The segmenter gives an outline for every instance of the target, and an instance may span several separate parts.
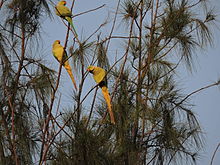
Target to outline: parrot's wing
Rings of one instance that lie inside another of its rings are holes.
[[[57,59],[55,60],[59,61],[57,57],[55,52],[53,50],[53,56]]]
[[[53,50],[53,54],[54,56],[59,62],[64,61],[64,63],[67,59],[68,61],[68,57],[66,52],[62,46],[59,47],[54,49]]]
[[[96,68],[93,75],[94,79],[96,82],[96,83],[100,83],[100,82],[104,81],[104,79],[106,75],[106,73],[104,69],[97,67],[99,68]]]
[[[77,90],[77,86],[73,75],[72,72],[71,66],[69,65],[68,58],[67,54],[63,47],[58,45],[58,47],[52,49],[53,54],[55,58],[56,58],[59,63],[61,63],[61,61],[63,61],[62,65],[64,66],[68,73],[73,83],[76,90]]]
[[[56,47],[56,49],[53,48],[52,52],[54,57],[55,57],[58,62],[59,60],[59,51]]]
[[[107,87],[107,78],[106,77],[99,83],[98,84],[101,89],[103,86]]]
[[[54,55],[55,59],[59,62],[60,62],[58,58],[56,58],[58,57]]]

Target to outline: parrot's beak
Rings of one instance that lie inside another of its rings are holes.
[[[66,1],[64,1],[64,5],[66,5]]]

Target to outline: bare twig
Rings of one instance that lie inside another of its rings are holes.
[[[118,0],[117,7],[116,9],[114,18],[113,23],[109,36],[110,39],[111,37],[115,27],[117,16],[119,8],[120,2],[120,0]],[[110,45],[110,40],[109,40],[106,47],[106,53],[108,51],[109,43]]]
[[[210,165],[212,165],[216,154],[219,147],[220,147],[220,143],[218,143],[218,145],[216,147],[211,159]]]
[[[15,36],[19,38],[20,39],[21,39],[23,38],[14,32],[12,32],[8,30],[3,26],[0,24],[0,26],[2,29],[3,30],[9,33],[10,33]]]
[[[97,96],[98,87],[97,85],[95,92],[92,103],[90,111],[89,116],[87,120],[86,127],[87,128],[92,115],[93,110],[94,108],[96,96]]]
[[[96,8],[92,9],[89,10],[78,14],[73,15],[72,18],[85,14],[91,12],[95,11],[105,6],[107,4],[104,4]]]
[[[108,37],[105,39],[100,41],[102,42],[106,42],[107,40],[114,39],[124,39],[135,38],[139,39],[139,37],[137,36],[130,36],[132,37],[128,36],[110,36],[112,37]]]
[[[194,91],[189,94],[178,103],[176,105],[172,110],[174,109],[181,104],[187,99],[193,95],[204,90],[214,86],[216,86],[220,84],[220,81],[218,81],[216,82],[201,88]]]
[[[86,42],[95,34],[107,23],[102,23],[92,34],[84,41]]]

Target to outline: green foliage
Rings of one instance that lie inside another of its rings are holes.
[[[87,66],[88,66],[88,57],[91,52],[91,47],[93,46],[93,42],[88,42],[88,44],[85,40],[84,42],[80,43],[78,48],[74,49],[74,48],[72,45],[69,50],[70,51],[70,55],[72,58],[73,63],[75,70],[79,71],[83,68]]]
[[[59,140],[61,141],[56,142],[56,148],[54,148],[54,151],[51,151],[51,157],[54,159],[50,161],[52,165],[63,164],[111,164],[112,158],[111,159],[110,149],[112,145],[110,142],[110,138],[112,130],[112,129],[107,127],[103,130],[98,133],[93,129],[95,128],[87,128],[86,125],[86,120],[82,120],[77,124],[73,121],[71,121],[68,125],[69,129],[75,131],[72,131],[68,132],[72,135],[73,135],[71,139],[63,138]]]
[[[97,66],[98,66],[107,70],[109,70],[109,63],[106,50],[106,47],[103,42],[101,42],[97,44],[97,49],[96,47],[97,51]]]
[[[191,20],[191,13],[186,9],[187,7],[187,1],[183,0],[182,0],[181,4],[174,4],[174,0],[171,4],[169,2],[168,6],[169,5],[165,10],[165,15],[166,16],[162,17],[162,23],[163,32],[168,40],[168,38],[174,38],[179,34],[183,33],[186,31]]]
[[[11,34],[13,34],[16,28],[16,26],[24,28],[24,30],[25,32],[31,34],[29,35],[34,35],[37,30],[39,29],[40,23],[40,19],[44,11],[47,14],[51,13],[50,12],[49,6],[45,0],[33,1],[35,0],[12,0],[7,4],[9,13],[8,17],[6,22],[10,25],[11,30]]]
[[[132,19],[136,19],[138,16],[138,10],[136,5],[135,2],[132,1],[132,0],[128,0],[123,2],[125,3],[122,5],[122,7],[124,11],[124,18],[122,19],[127,20],[128,20],[132,18]]]

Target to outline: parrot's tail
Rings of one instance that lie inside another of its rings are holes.
[[[111,99],[109,94],[108,89],[106,86],[102,86],[102,88],[101,86],[102,92],[107,104],[109,113],[110,115],[111,123],[114,124],[115,124],[115,120],[113,112],[111,106]]]
[[[65,62],[64,66],[68,73],[71,79],[76,90],[77,90],[77,87],[74,77],[72,73],[72,70],[69,64]]]
[[[74,37],[78,37],[78,35],[75,28],[73,24],[72,18],[70,17],[66,17],[66,19],[70,24],[70,25],[74,32],[76,36]]]

